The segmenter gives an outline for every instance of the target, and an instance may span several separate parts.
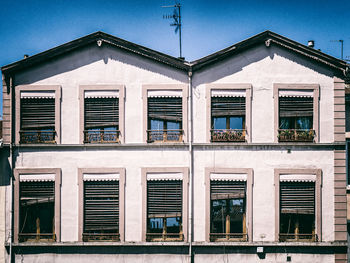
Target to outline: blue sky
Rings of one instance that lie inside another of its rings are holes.
[[[174,0],[65,0],[0,0],[0,66],[22,59],[24,54],[33,55],[51,48],[96,31],[103,31],[121,38],[176,57],[179,56],[178,37],[174,32],[174,28],[169,26],[171,20],[163,20],[163,14],[172,13],[172,8],[162,8],[163,5],[172,5]],[[315,48],[340,59],[340,43],[331,41],[344,39],[344,58],[350,60],[350,21],[349,16],[350,0],[335,0],[331,1],[319,0],[270,0],[181,0],[182,7],[183,37],[183,56],[190,61],[200,58],[266,30],[270,30],[304,44],[311,39],[315,40]],[[2,102],[0,108],[0,114],[2,114]]]

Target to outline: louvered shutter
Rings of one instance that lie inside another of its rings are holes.
[[[246,192],[246,182],[242,181],[211,181],[210,184],[211,200],[212,200],[232,199],[237,198],[245,198]]]
[[[90,232],[99,233],[107,231],[110,232],[114,231],[117,233],[119,229],[119,181],[84,181],[84,232]]]
[[[315,183],[311,182],[280,182],[280,205],[281,213],[294,214],[314,214],[315,208]]]
[[[153,97],[149,97],[148,100],[148,118],[152,119],[161,120],[174,121],[181,122],[182,120],[182,98],[176,97],[165,98]]]
[[[161,181],[154,180],[150,181],[147,181],[147,210],[149,218],[162,217],[180,217],[182,214],[182,180],[171,180]]]
[[[47,128],[48,129],[55,129],[55,98],[21,98],[21,129],[31,129],[31,130]]]
[[[43,203],[50,203],[54,202],[55,192],[55,182],[21,182],[20,185],[20,199],[21,205],[22,207],[29,206],[34,204]]]
[[[280,117],[304,117],[313,116],[313,98],[311,97],[279,97],[279,113]]]
[[[211,100],[211,113],[212,117],[236,116],[245,116],[245,110],[246,112],[245,106],[246,102],[245,101],[245,97],[212,97]]]
[[[84,102],[85,116],[85,128],[97,128],[115,126],[119,126],[119,98],[85,98]]]

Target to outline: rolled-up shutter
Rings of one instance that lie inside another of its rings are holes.
[[[237,198],[243,198],[245,197],[246,189],[246,182],[242,181],[210,181],[211,200],[213,200],[232,199]]]
[[[311,97],[279,97],[279,116],[282,117],[302,117],[313,116],[313,98]]]
[[[55,129],[55,98],[21,98],[21,129],[31,129],[31,130],[47,128],[48,129]]]
[[[246,102],[245,101],[245,97],[212,97],[211,100],[211,113],[212,117],[236,116],[245,116],[245,106]]]
[[[20,185],[20,197],[21,207],[29,206],[34,204],[45,203],[50,203],[54,202],[55,192],[55,183],[54,181],[50,181],[48,182],[21,182]]]
[[[148,100],[148,118],[160,120],[164,120],[181,122],[182,120],[182,98],[178,97],[168,97],[164,98],[156,97],[149,97]]]
[[[180,217],[182,214],[182,180],[171,180],[159,181],[153,180],[151,181],[147,181],[147,213],[149,218],[162,217]]]
[[[84,232],[93,232],[97,233],[107,231],[109,232],[114,231],[117,233],[119,229],[119,181],[84,181]]]
[[[280,205],[281,213],[294,214],[314,214],[315,206],[315,182],[280,182]]]
[[[119,98],[85,98],[84,102],[85,106],[85,128],[97,128],[115,126],[119,125]]]

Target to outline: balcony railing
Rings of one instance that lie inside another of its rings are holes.
[[[21,130],[23,131],[19,131],[20,137],[20,143],[23,144],[34,144],[38,143],[42,144],[43,143],[47,144],[56,143],[55,139],[56,133],[55,131],[51,131],[33,130]]]
[[[118,130],[84,130],[84,143],[118,143],[120,142],[119,138],[120,134],[120,131]]]
[[[56,235],[52,233],[21,233],[17,235],[19,236],[19,242],[24,242],[28,241],[35,242],[43,242],[52,241],[50,242],[56,241]]]
[[[182,142],[183,140],[183,130],[147,130],[147,142]]]
[[[317,234],[294,234],[280,233],[279,236],[279,241],[282,242],[316,242],[318,241],[318,237]]]
[[[278,132],[278,138],[279,142],[313,142],[314,140],[315,135],[315,131],[311,129],[279,129]]]
[[[83,240],[84,242],[91,241],[120,241],[120,234],[116,233],[83,233]]]
[[[210,131],[211,133],[211,142],[245,142],[245,135],[246,131],[242,129],[215,129]]]
[[[183,233],[182,232],[180,233],[147,233],[146,236],[146,241],[183,241],[184,239]]]
[[[218,241],[239,241],[243,242],[248,241],[248,235],[245,233],[210,233],[210,240],[211,242]]]

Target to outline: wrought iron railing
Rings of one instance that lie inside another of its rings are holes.
[[[24,242],[29,241],[36,242],[43,241],[41,242],[48,241],[56,241],[56,235],[52,233],[20,233],[19,235],[18,233],[19,241],[20,242]]]
[[[84,130],[84,143],[119,143],[120,141],[119,136],[120,138],[120,131],[118,130]]]
[[[183,140],[183,130],[147,130],[147,142],[182,142]]]
[[[279,236],[279,241],[282,242],[305,242],[303,241],[312,242],[316,242],[318,241],[318,237],[317,234],[294,234],[280,233]]]
[[[210,240],[211,242],[218,241],[248,241],[248,235],[245,233],[210,233]]]
[[[182,241],[184,240],[184,236],[183,233],[147,233],[146,236],[146,241]]]
[[[214,129],[210,131],[211,133],[211,141],[214,142],[245,142],[245,137],[246,131],[242,129]]]
[[[83,240],[84,242],[93,241],[120,241],[120,234],[118,233],[83,233]]]
[[[49,144],[52,143],[56,143],[55,139],[56,133],[56,131],[51,131],[33,130],[21,130],[20,132],[19,130],[20,138],[20,143],[23,144],[45,143]]]
[[[315,131],[311,129],[279,129],[278,132],[278,138],[279,142],[313,142],[314,140],[315,135]]]

